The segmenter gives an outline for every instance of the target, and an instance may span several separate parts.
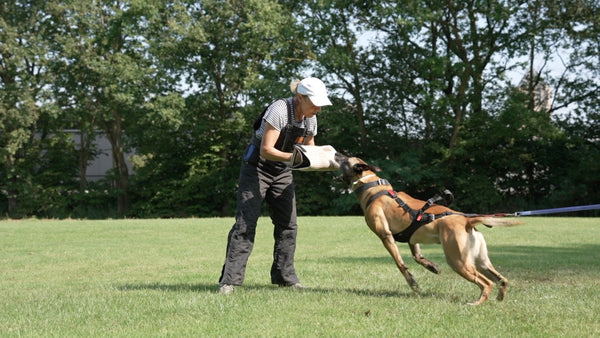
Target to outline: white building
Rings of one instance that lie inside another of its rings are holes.
[[[105,177],[108,171],[114,168],[113,162],[111,145],[105,134],[101,132],[97,132],[93,142],[92,147],[97,154],[95,158],[91,159],[86,170],[86,177],[88,182],[97,181]],[[77,149],[79,149],[80,141],[80,135],[79,130],[75,129],[64,130],[65,132],[72,135],[73,142],[78,146]],[[129,173],[132,174],[133,170],[132,164],[129,158],[135,153],[131,152],[125,154],[125,157]]]

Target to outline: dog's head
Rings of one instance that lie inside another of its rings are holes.
[[[376,172],[380,172],[382,170],[380,168],[368,164],[364,161],[359,158],[355,157],[347,157],[340,154],[336,154],[336,160],[339,163],[342,174],[339,178],[339,180],[349,185],[353,182],[360,179],[361,177],[372,174]]]

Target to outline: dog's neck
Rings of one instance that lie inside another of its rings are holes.
[[[355,186],[360,183],[364,184],[368,182],[365,182],[364,180],[371,177],[376,177],[376,175],[374,174],[371,174],[364,176],[355,181],[351,184],[350,189],[353,191],[355,191],[357,187]]]

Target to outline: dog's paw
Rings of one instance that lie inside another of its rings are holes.
[[[417,295],[420,295],[420,288],[418,284],[411,275],[410,277],[411,277],[409,281],[409,285],[414,293]]]
[[[437,264],[433,263],[426,265],[426,269],[436,274],[440,274],[441,271],[440,270]]]

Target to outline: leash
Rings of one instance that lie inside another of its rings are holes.
[[[510,213],[494,214],[494,216],[516,216],[514,217],[523,216],[527,216],[549,214],[557,213],[572,212],[590,210],[600,210],[600,204],[594,204],[592,205],[576,206],[557,208],[547,209],[543,209],[527,211],[521,211]]]
[[[588,210],[600,210],[600,204],[595,204],[591,205],[577,206],[546,209],[543,209],[527,211],[521,211],[510,213],[497,213],[489,214],[467,213],[459,213],[467,217],[513,217],[528,216],[549,214],[569,212],[583,211]]]
[[[592,205],[576,206],[547,209],[543,209],[527,211],[521,211],[510,213],[495,213],[489,214],[467,213],[459,213],[466,217],[513,217],[528,216],[549,214],[569,212],[583,211],[588,210],[600,210],[600,204],[594,204]]]

